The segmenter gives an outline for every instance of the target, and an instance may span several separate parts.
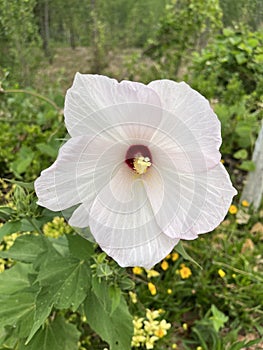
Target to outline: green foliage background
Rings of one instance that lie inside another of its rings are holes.
[[[66,134],[63,122],[63,105],[65,90],[70,86],[76,69],[86,73],[103,73],[120,79],[131,79],[146,82],[162,78],[187,81],[209,99],[221,122],[223,143],[221,150],[223,159],[236,188],[241,192],[247,173],[253,170],[252,153],[262,118],[263,96],[263,2],[259,0],[150,0],[143,1],[123,0],[26,0],[18,1],[0,0],[0,118],[1,126],[0,141],[1,195],[0,202],[0,317],[0,350],[63,350],[109,349],[130,350],[135,317],[145,317],[146,309],[158,310],[171,325],[167,335],[158,337],[154,349],[184,349],[221,350],[260,349],[263,334],[262,245],[263,238],[262,207],[255,214],[249,206],[235,202],[237,213],[229,213],[225,221],[211,234],[194,241],[177,247],[179,258],[173,261],[171,257],[166,258],[167,270],[162,263],[156,266],[157,277],[149,277],[147,270],[137,274],[131,269],[122,269],[91,242],[84,239],[65,223],[61,213],[54,213],[37,206],[33,183],[39,173],[54,161]],[[179,275],[184,263],[193,274],[186,280]],[[155,285],[157,293],[152,295],[148,287],[149,281]],[[226,274],[222,277],[219,273],[220,268]],[[131,295],[136,296],[137,302],[132,301]],[[202,269],[192,262],[197,261]],[[142,340],[141,349],[146,347]]]

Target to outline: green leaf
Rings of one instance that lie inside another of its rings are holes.
[[[31,341],[26,345],[19,346],[19,350],[78,350],[78,342],[80,334],[75,325],[69,323],[61,316],[57,316],[53,322],[47,324],[44,328],[39,330]]]
[[[15,184],[21,187],[30,191],[33,191],[34,189],[34,183],[32,182],[28,182],[28,183],[20,181],[19,181],[12,179],[8,179],[4,178],[4,180],[7,182],[11,182],[9,183]]]
[[[80,259],[89,260],[92,254],[93,256],[94,252],[94,244],[80,236],[81,235],[68,235],[66,236],[68,241],[69,249],[72,255]]]
[[[18,328],[18,333],[24,337],[28,334],[30,330],[33,325],[33,318],[35,310],[35,296],[37,292],[37,286],[34,288],[21,290],[11,295],[0,295],[0,306],[1,304],[0,313],[0,322],[1,326],[12,326]]]
[[[229,28],[224,28],[223,31],[224,36],[228,37],[232,35],[233,35],[233,30]]]
[[[41,265],[37,280],[42,288],[37,297],[36,304],[36,310],[34,318],[34,325],[27,340],[28,343],[37,331],[45,321],[50,313],[53,306],[59,309],[65,309],[70,308],[74,311],[76,311],[85,298],[90,287],[90,272],[89,265],[82,260],[79,260],[72,257],[59,257],[61,258],[50,259],[44,264]]]
[[[91,287],[90,280],[90,272],[89,265],[82,260],[80,260],[70,257],[64,258],[62,257],[57,259],[51,260],[46,264],[44,268],[40,270],[37,280],[43,289],[48,288],[52,295],[52,299],[55,306],[60,309],[72,308],[75,312],[86,296],[87,291]]]
[[[119,305],[120,304],[121,296],[121,289],[114,285],[111,285],[109,288],[109,294],[112,302],[111,305],[111,310],[110,315],[112,315]]]
[[[188,260],[195,264],[200,268],[202,269],[202,267],[187,253],[184,248],[180,240],[179,243],[175,246],[175,250],[186,260]]]
[[[239,65],[241,65],[246,62],[247,62],[247,60],[246,56],[242,53],[239,53],[235,55],[236,60]]]
[[[247,159],[248,155],[248,153],[246,149],[242,149],[238,150],[238,151],[234,153],[233,157],[237,159]]]
[[[53,158],[56,158],[58,150],[58,146],[56,147],[54,147],[54,145],[47,144],[45,143],[38,143],[36,146],[40,151],[43,154],[45,154]]]
[[[10,258],[19,261],[30,263],[34,261],[38,255],[49,250],[48,245],[50,245],[49,241],[45,237],[28,234],[29,235],[23,235],[17,238],[14,243],[12,247],[7,251],[0,251],[0,257],[5,258]]]
[[[35,280],[36,276],[35,272],[31,264],[16,263],[16,265],[0,274],[0,323],[1,327],[11,326],[13,331],[16,333],[16,338],[27,336],[33,324],[33,318],[35,310],[35,297],[39,290],[37,283],[33,287],[32,284]]]
[[[33,159],[35,154],[34,153],[28,146],[25,146],[23,145],[17,154],[17,159],[9,165],[11,169],[15,174],[20,175],[25,172],[30,165]]]
[[[256,57],[254,59],[256,63],[261,64],[263,63],[263,52],[262,54],[258,54],[254,56]]]
[[[120,280],[119,285],[122,290],[134,290],[135,286],[135,282],[130,279],[131,278],[125,277]]]
[[[246,171],[255,171],[256,167],[254,162],[252,161],[247,160],[243,161],[241,165],[240,164],[239,168]]]
[[[249,38],[247,41],[247,42],[250,46],[254,48],[258,46],[259,44],[260,46],[259,40],[256,38]]]
[[[98,286],[97,284],[96,294],[91,291],[85,301],[84,308],[87,319],[90,325],[104,341],[108,342],[111,350],[116,350],[131,349],[131,342],[133,331],[132,317],[129,312],[126,302],[123,296],[121,296],[119,304],[113,313],[111,313],[112,306],[112,302],[108,287],[106,282],[102,280]]]
[[[33,275],[35,272],[31,264],[20,263],[16,263],[12,268],[6,270],[0,274],[0,295],[9,295],[24,289],[30,287],[30,282],[31,280],[30,275]]]
[[[222,328],[227,321],[228,321],[229,317],[227,316],[222,312],[217,309],[215,305],[212,305],[211,307],[212,315],[210,318],[212,321],[214,327],[217,333],[221,328]]]
[[[15,220],[17,221],[10,221],[6,223],[2,226],[0,228],[0,242],[4,236],[17,232],[19,232],[21,227],[21,221],[19,220]]]

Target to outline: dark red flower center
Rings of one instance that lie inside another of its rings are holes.
[[[126,164],[132,169],[136,171],[135,166],[135,161],[139,159],[142,159],[143,162],[150,162],[151,165],[152,161],[152,158],[151,153],[148,147],[144,145],[131,145],[127,151],[125,159]]]

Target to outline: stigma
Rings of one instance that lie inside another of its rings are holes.
[[[137,174],[141,175],[146,173],[147,169],[151,166],[150,158],[148,157],[139,156],[139,157],[134,158],[133,163],[133,167]]]

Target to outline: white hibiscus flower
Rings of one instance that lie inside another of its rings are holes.
[[[221,144],[220,123],[206,99],[186,84],[167,80],[154,81],[147,85],[126,81],[118,82],[105,76],[93,75],[84,75],[77,73],[73,85],[67,92],[65,104],[65,122],[70,138],[61,148],[57,159],[52,166],[42,172],[35,185],[39,205],[54,211],[59,211],[78,205],[69,220],[70,225],[80,228],[89,227],[94,238],[101,248],[122,266],[142,266],[148,269],[165,257],[181,239],[191,240],[197,238],[199,234],[213,230],[224,218],[236,192],[232,186],[228,174],[220,161],[221,156],[219,150]]]

